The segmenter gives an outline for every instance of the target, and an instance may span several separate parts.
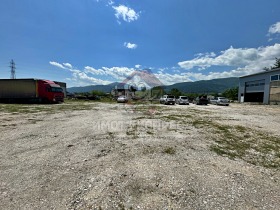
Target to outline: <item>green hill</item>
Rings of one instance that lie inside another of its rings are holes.
[[[235,77],[230,77],[232,78],[215,79],[211,80],[204,80],[192,82],[188,82],[178,83],[172,85],[166,86],[164,86],[164,90],[167,92],[171,90],[172,88],[176,88],[182,92],[187,93],[220,93],[228,89],[233,87],[237,87],[239,83],[239,78]],[[94,90],[96,90],[106,92],[111,92],[111,91],[118,83],[112,83],[108,85],[95,85],[80,87],[75,87],[67,88],[67,91],[73,93],[90,92]]]
[[[71,93],[77,93],[90,92],[94,90],[102,91],[106,93],[111,91],[118,83],[110,83],[112,84],[104,85],[95,85],[80,87],[75,87],[67,88],[67,91]]]
[[[177,83],[169,86],[165,86],[165,91],[167,92],[174,88],[176,88],[182,92],[187,93],[219,93],[223,92],[227,89],[235,87],[238,87],[239,83],[239,78],[235,77],[230,77],[232,78],[227,78],[208,80],[204,80],[193,82],[189,82]]]

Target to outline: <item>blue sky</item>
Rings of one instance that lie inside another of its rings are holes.
[[[105,0],[0,0],[0,78],[10,78],[9,62],[14,59],[16,66],[16,78],[40,78],[67,82],[68,87],[110,83],[123,80],[135,70],[150,68],[163,84],[239,76],[260,71],[265,67],[273,65],[276,57],[280,58],[280,29],[279,0],[231,0]]]

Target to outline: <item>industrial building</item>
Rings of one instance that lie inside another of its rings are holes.
[[[238,93],[239,102],[256,102],[266,104],[280,104],[280,68],[276,68],[278,69],[273,69],[265,71],[264,71],[254,74],[243,76],[239,78],[239,95]]]

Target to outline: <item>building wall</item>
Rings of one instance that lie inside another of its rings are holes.
[[[135,96],[135,92],[133,92],[128,89],[113,89],[111,92],[112,95],[116,98],[120,96],[124,95],[129,99],[131,99]]]
[[[280,81],[273,81],[272,83],[271,81],[270,88],[270,92],[269,103],[272,104],[280,104]]]
[[[263,103],[265,104],[269,104],[270,92],[270,88],[271,76],[273,75],[280,74],[280,69],[279,69],[277,70],[276,70],[264,72],[262,74],[248,75],[250,76],[240,77],[239,80],[239,92],[238,96],[239,102],[242,102],[242,95],[245,96],[245,100],[246,98],[246,84],[247,82],[251,82],[259,80],[264,80],[264,88]]]

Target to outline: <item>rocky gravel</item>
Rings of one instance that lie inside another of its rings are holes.
[[[83,103],[74,102],[69,104],[45,105],[18,105],[11,110],[8,105],[0,105],[0,209],[196,209],[280,209],[280,175],[279,170],[280,158],[279,154],[280,136],[280,106],[274,106],[239,104],[231,104],[227,107],[211,105],[206,106],[188,105],[132,104],[98,103],[87,102]],[[243,144],[235,144],[240,140]]]

